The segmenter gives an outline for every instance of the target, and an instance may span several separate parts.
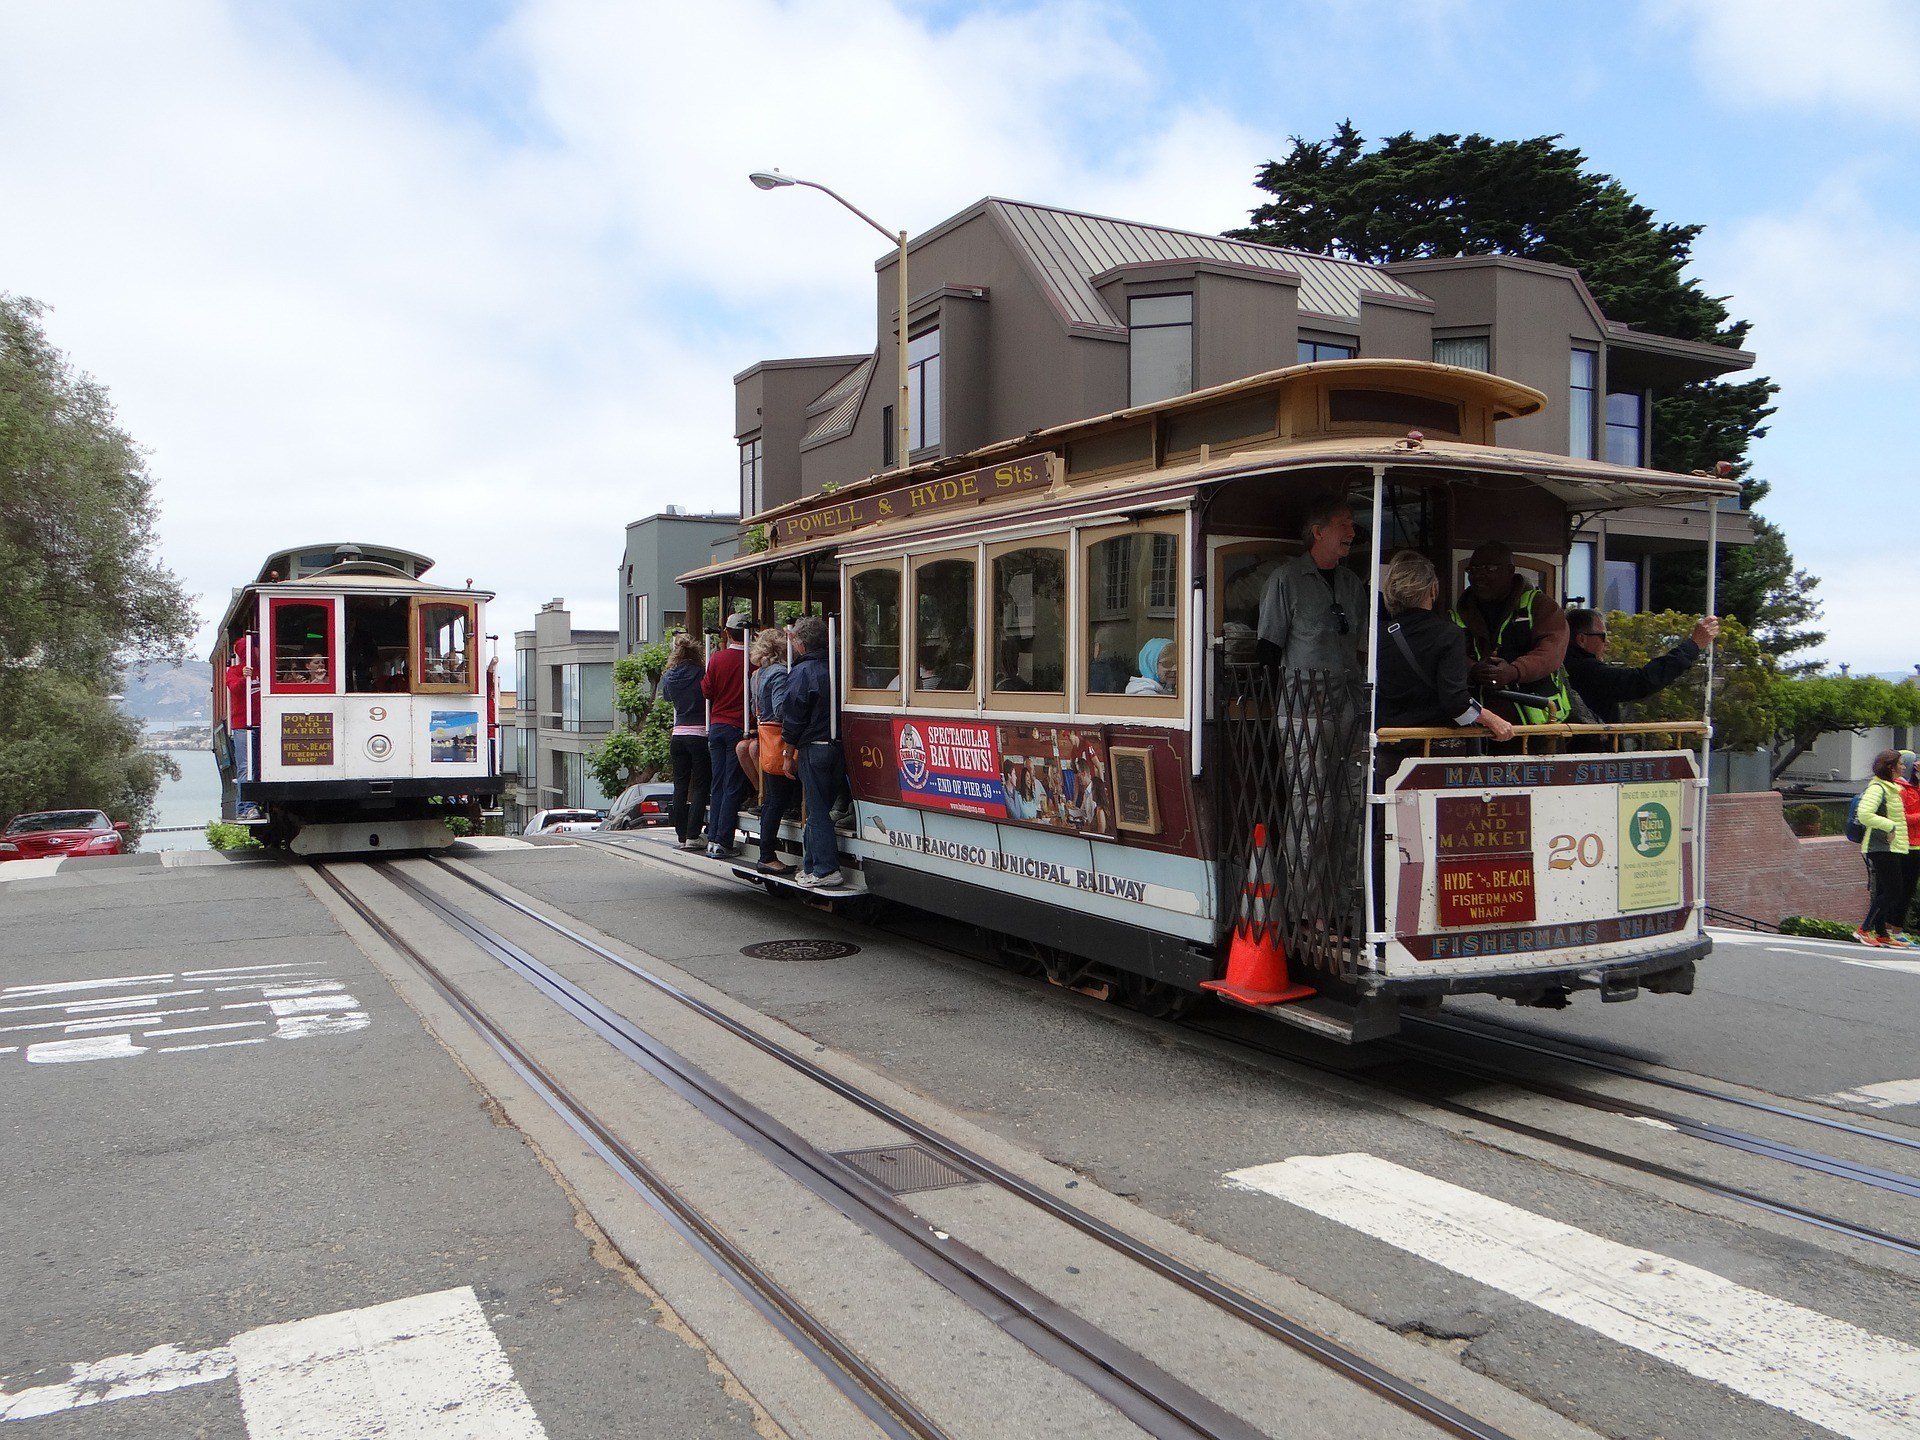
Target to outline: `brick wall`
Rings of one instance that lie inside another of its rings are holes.
[[[1866,873],[1858,845],[1839,837],[1801,838],[1794,836],[1784,820],[1781,795],[1776,791],[1713,795],[1708,804],[1708,896],[1710,905],[1773,924],[1790,915],[1805,915],[1859,924],[1867,904]]]

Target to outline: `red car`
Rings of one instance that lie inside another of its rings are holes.
[[[0,836],[0,862],[45,857],[118,855],[126,850],[123,834],[129,829],[127,822],[114,822],[99,810],[63,810],[25,814],[13,818]]]

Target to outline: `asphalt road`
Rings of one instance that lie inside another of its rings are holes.
[[[1238,1186],[1226,1177],[1298,1156],[1365,1155],[1579,1233],[1628,1256],[1626,1269],[1690,1265],[1777,1309],[1793,1323],[1838,1322],[1841,1350],[1877,1336],[1894,1343],[1893,1373],[1920,1385],[1920,1264],[1545,1146],[1522,1144],[1347,1080],[1250,1060],[1175,1028],[837,923],[688,867],[539,848],[488,853],[475,864],[783,1019],[825,1046],[854,1055],[1023,1144],[1394,1329],[1418,1336],[1602,1433],[1611,1435],[1793,1437],[1826,1432],[1800,1415],[1661,1353],[1653,1353],[1323,1214]],[[1795,1098],[1906,1076],[1920,1061],[1912,1040],[1920,975],[1847,965],[1848,955],[1771,953],[1739,941],[1706,967],[1695,997],[1651,997],[1608,1007],[1592,1002],[1561,1014],[1488,1007],[1489,1018],[1566,1033],[1643,1057]],[[1845,1213],[1851,1220],[1920,1239],[1920,1207],[1906,1199],[1687,1144],[1654,1129],[1537,1100],[1495,1099],[1535,1124]],[[829,933],[864,937],[861,955],[814,965],[745,959],[741,946],[772,938]],[[1907,1434],[1815,1408],[1842,1434]],[[1787,1347],[1787,1363],[1818,1367],[1816,1352]],[[1824,1003],[1794,1006],[1814,975]],[[1871,1157],[1912,1174],[1911,1155]]]
[[[0,1391],[7,1438],[78,1437],[299,1435],[342,1440],[370,1433],[355,1413],[356,1389],[405,1379],[488,1434],[503,1436],[751,1435],[751,1411],[727,1394],[703,1351],[663,1327],[648,1298],[599,1259],[568,1198],[518,1132],[505,1126],[405,1004],[289,869],[262,864],[187,869],[127,868],[0,884],[0,1113],[9,1142],[0,1153]],[[344,1323],[298,1323],[354,1311]],[[76,1365],[97,1368],[68,1390]]]
[[[21,1435],[270,1435],[276,1412],[334,1417],[316,1436],[353,1435],[359,1394],[403,1374],[436,1408],[485,1420],[473,1432],[503,1436],[749,1435],[757,1415],[698,1336],[669,1323],[606,1246],[548,1165],[291,869],[216,861],[183,869],[107,867],[0,885],[0,1111],[13,1142],[0,1159],[0,1277],[14,1302],[0,1312],[0,1418]],[[761,894],[698,862],[555,845],[467,852],[464,862],[712,986],[990,1131],[1462,1365],[1607,1436],[1904,1437],[1920,1429],[1920,1262],[1385,1090],[1368,1078],[1260,1055]],[[1920,1103],[1920,964],[1824,943],[1731,937],[1702,969],[1697,994],[1541,1012],[1467,1001],[1458,1012],[1492,1024],[1725,1082],[1910,1135]],[[1920,1202],[1496,1085],[1445,1085],[1432,1094],[1610,1151],[1636,1155],[1920,1240]],[[745,944],[808,935],[854,940],[858,954],[814,963],[748,959]],[[1916,1154],[1826,1135],[1833,1151],[1914,1175]],[[1327,1433],[1304,1408],[1298,1433]]]

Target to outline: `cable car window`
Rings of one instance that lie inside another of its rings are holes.
[[[972,560],[942,559],[919,563],[915,568],[915,690],[920,691],[958,692],[974,690],[975,656],[975,565]]]
[[[1213,638],[1222,643],[1228,664],[1251,664],[1255,662],[1259,607],[1268,579],[1281,564],[1301,551],[1301,544],[1292,540],[1264,539],[1239,542],[1221,546],[1214,552],[1212,593],[1214,597]]]
[[[405,596],[350,595],[345,598],[346,661],[345,666],[348,693],[404,693],[410,688],[409,665],[409,601]]]
[[[899,688],[900,662],[901,574],[896,564],[857,572],[851,579],[851,647],[850,686],[859,689],[883,690]]]
[[[1064,693],[1065,641],[1066,553],[1059,544],[1013,549],[992,559],[993,649],[992,689],[996,692]]]
[[[474,624],[472,607],[464,601],[423,601],[416,602],[417,669],[414,688],[423,691],[472,692],[474,688],[473,654]]]
[[[279,692],[304,693],[331,693],[334,687],[332,619],[332,603],[276,598],[271,603],[272,688]]]
[[[1132,530],[1088,543],[1086,551],[1085,606],[1086,642],[1086,692],[1090,696],[1178,699],[1184,661],[1179,609],[1180,577],[1179,536],[1174,527],[1152,530]]]

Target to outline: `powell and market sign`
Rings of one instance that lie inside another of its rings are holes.
[[[1048,488],[1052,482],[1051,452],[1042,452],[955,475],[919,482],[876,495],[858,497],[778,517],[770,526],[769,541],[777,546],[855,529],[884,520],[912,518],[946,509],[999,500]]]

